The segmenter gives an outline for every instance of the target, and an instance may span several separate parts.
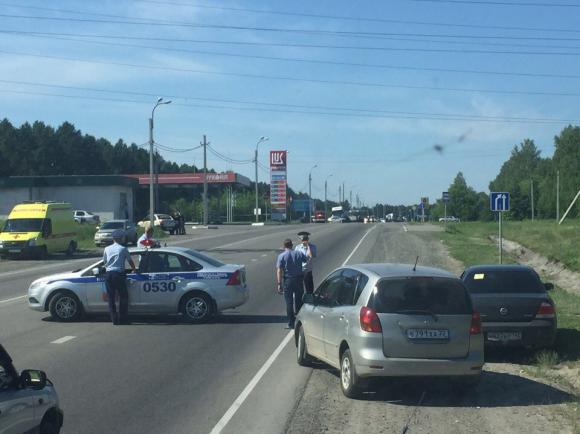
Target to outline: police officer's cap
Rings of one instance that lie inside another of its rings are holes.
[[[119,240],[123,239],[124,235],[124,231],[117,229],[112,234],[112,238],[115,240]]]
[[[297,234],[302,241],[305,241],[309,239],[310,232],[302,231]]]

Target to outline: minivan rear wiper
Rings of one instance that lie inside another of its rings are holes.
[[[399,314],[409,314],[414,315],[412,314],[419,315],[429,315],[433,317],[435,321],[438,321],[438,317],[436,314],[429,310],[411,309],[402,309],[404,310],[399,310],[394,312],[394,313]]]

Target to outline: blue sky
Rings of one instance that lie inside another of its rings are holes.
[[[204,133],[215,149],[235,160],[251,160],[258,137],[267,135],[270,140],[260,145],[260,162],[266,167],[268,150],[288,149],[289,183],[296,190],[307,191],[308,172],[313,165],[313,196],[323,198],[325,179],[329,176],[329,197],[336,200],[340,182],[366,203],[416,203],[422,195],[437,199],[461,170],[471,186],[485,192],[515,144],[532,137],[545,156],[553,155],[553,138],[564,126],[579,119],[580,75],[580,7],[513,5],[411,0],[369,1],[195,1],[177,0],[57,1],[7,0],[0,11],[0,115],[17,124],[41,120],[55,126],[67,120],[85,133],[115,141],[119,138],[142,145],[148,141],[148,118],[157,96],[173,100],[171,105],[159,107],[155,114],[155,140],[162,145],[183,150],[198,145]],[[254,179],[253,164],[231,164],[209,155],[209,166],[219,170],[232,169]],[[165,158],[178,162],[202,164],[201,151],[174,153],[161,150]],[[260,169],[259,178],[268,179],[267,171]],[[436,151],[433,145],[442,145],[443,152]]]

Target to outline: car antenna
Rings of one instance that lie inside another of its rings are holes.
[[[416,267],[419,259],[419,256],[417,256],[416,259],[416,261],[413,268],[413,271],[416,271]]]

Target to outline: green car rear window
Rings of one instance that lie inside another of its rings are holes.
[[[472,308],[469,296],[464,286],[460,280],[456,279],[433,277],[408,277],[385,279],[380,281],[371,301],[371,307],[379,313],[416,313],[422,311],[427,311],[434,314],[471,314]]]

